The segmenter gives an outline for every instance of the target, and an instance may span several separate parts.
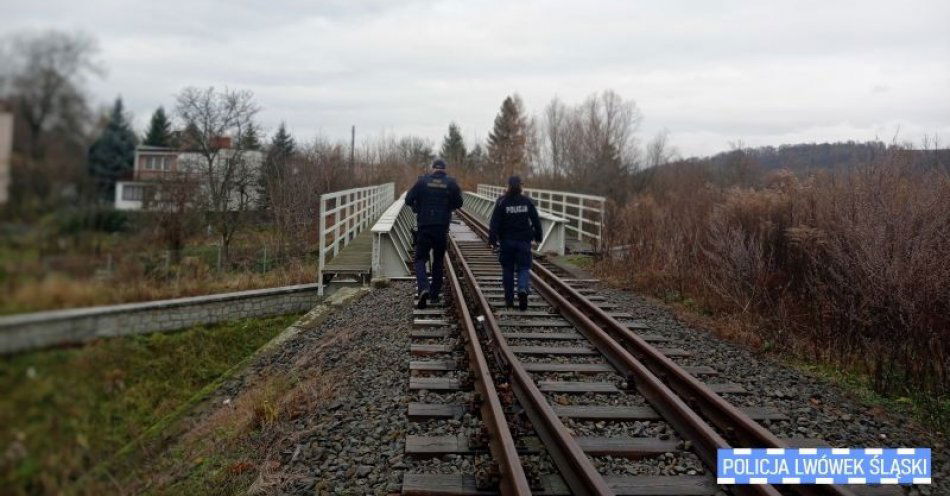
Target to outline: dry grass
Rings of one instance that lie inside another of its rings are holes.
[[[620,285],[637,287],[669,300],[694,299],[702,310],[737,328],[734,334],[759,347],[779,347],[814,362],[838,365],[869,376],[876,391],[905,396],[922,393],[943,402],[950,390],[947,367],[950,362],[950,176],[946,168],[913,166],[897,148],[883,160],[836,173],[822,173],[801,179],[784,170],[763,179],[757,187],[722,187],[709,169],[689,163],[659,169],[643,192],[613,213],[616,227],[609,245],[625,248],[599,263],[598,272]]]
[[[263,226],[241,233],[232,246],[228,263],[219,269],[216,239],[206,236],[197,236],[189,240],[179,261],[157,241],[147,226],[134,231],[107,234],[88,230],[67,234],[60,233],[54,228],[41,223],[18,229],[0,229],[0,314],[155,300],[314,282],[317,270],[315,256],[306,251],[277,250],[279,240],[271,227]]]
[[[144,274],[137,265],[120,266],[115,273],[106,278],[78,278],[58,273],[51,273],[39,278],[9,284],[0,303],[0,314],[146,301],[236,291],[309,283],[315,281],[316,265],[293,262],[263,273],[250,271],[217,273],[212,271],[204,264],[192,259],[186,259],[182,264],[162,273]]]
[[[345,378],[338,369],[326,370],[322,368],[321,354],[330,346],[345,345],[352,337],[352,333],[342,330],[324,336],[291,364],[282,365],[279,369],[263,369],[247,378],[243,389],[233,398],[218,398],[207,412],[195,418],[193,422],[165,453],[157,454],[152,464],[120,482],[122,492],[130,494],[148,493],[153,494],[264,494],[273,488],[295,478],[297,474],[281,470],[281,464],[268,457],[288,446],[297,446],[301,439],[309,436],[309,431],[296,429],[294,420],[305,415],[311,415],[336,398]]]

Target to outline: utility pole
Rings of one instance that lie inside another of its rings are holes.
[[[355,164],[354,156],[355,152],[355,125],[351,125],[351,147],[350,160],[350,164],[351,172],[354,168]]]
[[[12,153],[13,133],[13,119],[12,106],[8,112],[5,103],[0,102],[0,206],[7,202],[9,191],[9,186],[11,179],[11,172],[10,170]]]

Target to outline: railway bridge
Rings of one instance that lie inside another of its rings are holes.
[[[480,184],[476,191],[464,191],[464,206],[453,219],[446,261],[445,303],[413,312],[406,383],[410,396],[406,414],[413,427],[404,438],[405,457],[416,460],[451,460],[455,470],[408,470],[402,475],[401,494],[424,495],[540,494],[695,495],[847,495],[904,494],[894,486],[787,485],[729,485],[715,479],[717,450],[732,447],[781,448],[826,446],[824,439],[792,438],[777,427],[790,413],[761,402],[741,384],[721,378],[720,371],[696,351],[684,349],[682,336],[657,331],[600,294],[598,281],[558,262],[560,254],[602,250],[604,198],[567,192],[527,190],[539,206],[545,239],[537,246],[528,311],[505,309],[497,260],[487,245],[487,221],[500,187]],[[367,201],[380,189],[392,196],[391,184],[330,196],[321,225],[321,284],[343,279],[410,279],[414,217],[400,197],[384,208]],[[656,472],[658,462],[681,459],[674,474]],[[454,429],[462,418],[474,418],[475,428],[464,431]],[[375,222],[366,221],[359,208],[378,210]]]

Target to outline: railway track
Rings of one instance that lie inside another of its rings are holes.
[[[410,351],[414,358],[424,358],[410,362],[410,389],[417,391],[447,391],[452,395],[469,382],[477,396],[462,404],[444,402],[442,398],[426,402],[410,402],[408,414],[411,421],[421,423],[432,420],[456,419],[464,417],[467,410],[479,410],[481,428],[488,437],[487,442],[472,438],[471,432],[449,434],[415,435],[407,438],[407,453],[419,457],[453,454],[467,456],[476,455],[480,444],[486,444],[495,464],[479,467],[476,462],[474,472],[469,474],[409,473],[404,477],[403,493],[419,495],[442,494],[481,494],[485,488],[496,485],[502,494],[526,495],[531,493],[514,441],[507,425],[506,414],[501,403],[471,315],[466,305],[460,281],[446,254],[446,306],[437,305],[431,309],[415,311],[414,328],[410,338],[424,342],[412,344]]]
[[[705,383],[698,378],[714,374],[707,366],[682,367],[672,359],[686,352],[663,347],[663,337],[650,335],[647,328],[604,302],[588,284],[594,281],[571,279],[547,263],[537,263],[532,271],[532,293],[527,312],[504,309],[498,261],[486,245],[487,229],[478,219],[462,211],[463,224],[453,224],[447,263],[446,284],[454,308],[417,311],[415,338],[426,339],[456,335],[466,357],[464,361],[437,356],[446,369],[434,372],[450,374],[465,369],[475,393],[475,402],[487,442],[446,438],[407,439],[407,453],[412,456],[484,456],[490,453],[489,469],[477,469],[475,474],[406,474],[404,494],[541,494],[712,495],[728,493],[740,495],[851,495],[851,489],[837,486],[788,486],[752,485],[721,487],[715,484],[716,449],[732,447],[787,447],[787,443],[773,435],[753,418],[771,412],[741,410],[724,399],[721,394],[742,394],[741,386],[725,383]],[[410,404],[410,420],[445,418],[474,410],[473,405]],[[413,380],[416,389],[428,386],[462,390],[466,385],[447,376]],[[414,352],[460,353],[458,346],[414,345]],[[412,370],[427,373],[437,365],[413,361]],[[675,475],[669,474],[668,460],[676,460]],[[413,415],[428,411],[432,416]]]

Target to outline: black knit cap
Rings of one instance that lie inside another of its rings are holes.
[[[446,168],[446,164],[444,160],[440,159],[436,159],[432,164],[432,168],[441,170],[445,170]]]
[[[521,178],[518,176],[511,176],[508,180],[508,184],[510,188],[520,187],[522,183]]]

